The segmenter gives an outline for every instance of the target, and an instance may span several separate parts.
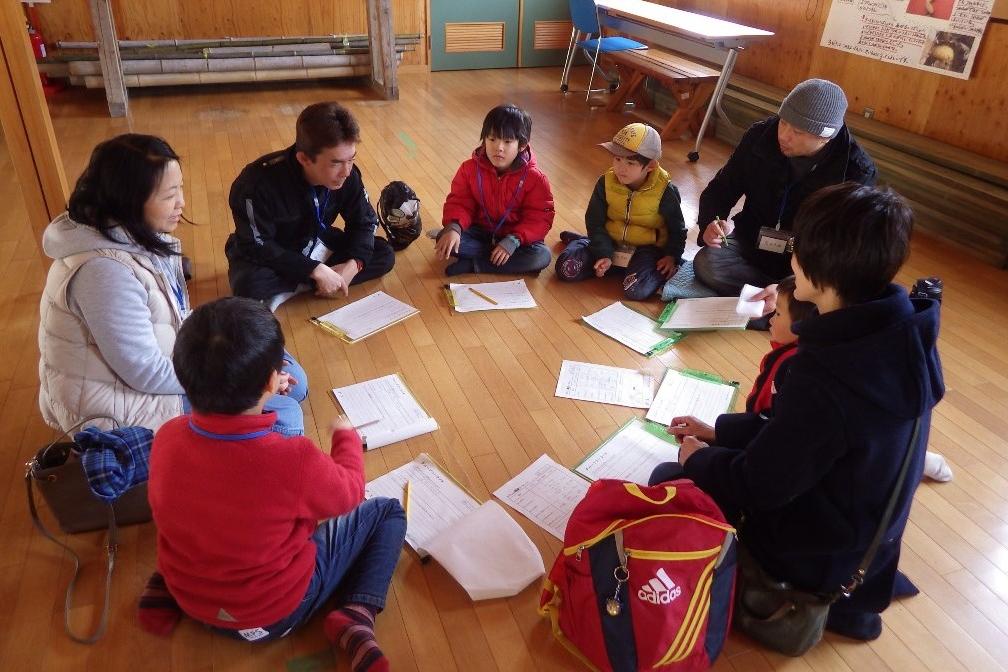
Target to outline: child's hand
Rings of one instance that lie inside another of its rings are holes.
[[[291,388],[297,385],[297,380],[287,372],[281,372],[280,376],[281,376],[277,393],[281,395],[287,395],[290,391]]]
[[[493,264],[497,266],[500,266],[507,262],[511,255],[511,254],[499,244],[497,244],[491,252],[490,259]]]
[[[329,426],[330,435],[336,432],[336,431],[353,430],[354,426],[346,415],[340,413],[332,420]]]
[[[437,258],[447,260],[453,253],[457,253],[460,245],[461,237],[460,233],[451,228],[446,228],[440,235],[435,244],[435,250]]]
[[[657,270],[667,279],[672,277],[678,268],[674,258],[670,255],[667,255],[658,260],[656,264]]]
[[[763,314],[766,315],[772,313],[776,310],[778,293],[777,289],[778,285],[775,283],[768,286],[752,297],[751,301],[755,301],[764,300],[764,309]]]
[[[612,258],[600,258],[595,262],[594,267],[595,273],[597,277],[602,277],[611,268],[612,264]]]
[[[682,440],[679,455],[679,464],[684,465],[693,454],[702,448],[709,447],[709,444],[699,440],[693,436],[687,436]]]
[[[702,441],[715,441],[715,431],[713,427],[693,416],[678,416],[673,418],[668,430],[681,444],[685,437],[695,437]]]

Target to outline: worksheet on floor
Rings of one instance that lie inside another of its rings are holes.
[[[468,493],[425,453],[421,453],[417,458],[367,483],[365,489],[365,497],[381,496],[399,499],[405,508],[404,493],[406,482],[410,482],[409,509],[406,542],[423,557],[427,556],[426,545],[457,521],[480,507],[480,503]]]
[[[537,305],[524,280],[516,280],[499,282],[466,284],[454,283],[449,284],[450,298],[456,311],[460,313],[489,310],[527,309],[536,307]]]
[[[526,469],[495,491],[494,495],[557,538],[563,541],[566,525],[574,508],[583,498],[589,486],[589,482],[543,454]]]
[[[618,301],[595,313],[582,317],[583,321],[602,333],[620,342],[641,354],[650,356],[670,347],[682,337],[678,334],[658,332],[658,323],[648,317],[637,312]]]
[[[637,418],[632,418],[597,449],[590,454],[580,463],[574,467],[574,471],[593,481],[604,478],[622,480],[647,485],[652,472],[660,463],[678,461],[679,448],[674,439],[659,427],[645,423]]]
[[[738,384],[717,379],[713,375],[679,371],[670,369],[666,373],[653,402],[646,416],[647,419],[665,426],[669,425],[675,416],[694,416],[712,426],[719,415],[730,411],[738,388]]]
[[[636,408],[647,408],[651,405],[653,380],[650,375],[630,369],[564,360],[559,375],[555,395],[558,397],[626,406]]]
[[[398,374],[393,374],[376,379],[333,389],[332,393],[353,425],[357,428],[365,442],[366,449],[370,450],[437,430],[438,424],[417,402]]]

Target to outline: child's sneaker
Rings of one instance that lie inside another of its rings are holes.
[[[584,235],[574,231],[567,230],[560,232],[559,236],[560,240],[564,245],[568,245],[575,240],[577,240],[585,237]]]

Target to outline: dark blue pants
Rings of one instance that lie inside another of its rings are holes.
[[[649,245],[638,247],[630,260],[626,269],[611,267],[606,276],[622,276],[624,297],[629,300],[644,300],[656,294],[668,279],[657,268],[657,262],[667,254],[657,246]],[[594,259],[589,249],[589,237],[582,237],[569,243],[566,248],[559,256],[555,266],[556,276],[563,281],[581,281],[594,276]]]
[[[552,255],[543,242],[519,246],[504,264],[497,266],[490,261],[490,254],[495,245],[490,233],[476,224],[461,233],[461,239],[457,255],[458,261],[451,265],[452,271],[446,269],[446,273],[455,274],[467,272],[482,273],[515,274],[537,273],[550,264]]]

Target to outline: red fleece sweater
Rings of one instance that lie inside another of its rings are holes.
[[[275,413],[230,416],[193,414],[168,421],[155,435],[150,460],[149,498],[157,531],[158,568],[184,613],[200,621],[223,628],[240,629],[270,625],[293,612],[305,594],[314,569],[316,549],[311,537],[319,521],[349,512],[363,500],[364,485],[361,439],[354,430],[337,431],[332,438],[331,456],[326,456],[309,438],[285,437],[269,430],[276,420]]]

